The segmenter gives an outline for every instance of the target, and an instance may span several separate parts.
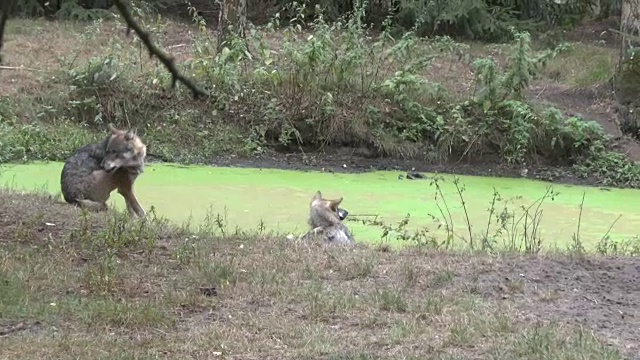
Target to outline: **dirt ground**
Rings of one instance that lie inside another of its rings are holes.
[[[637,341],[640,335],[640,327],[637,320],[640,313],[636,304],[640,301],[639,281],[640,263],[637,258],[569,258],[565,257],[545,258],[510,257],[495,262],[489,271],[483,272],[479,275],[477,281],[479,290],[483,295],[491,298],[512,301],[521,309],[523,315],[533,321],[545,321],[551,317],[567,323],[585,326],[606,338],[609,345],[623,348],[632,358],[640,358],[640,345]]]
[[[80,211],[57,200],[37,195],[0,192],[0,290],[0,299],[4,310],[0,325],[3,359],[59,358],[84,357],[97,353],[110,357],[213,358],[243,359],[314,358],[372,359],[377,358],[441,358],[640,359],[638,308],[640,301],[640,263],[634,258],[503,255],[499,256],[451,254],[425,249],[393,251],[387,248],[359,245],[348,251],[330,247],[300,246],[265,236],[250,235],[207,238],[200,232],[202,254],[195,250],[190,261],[184,261],[187,233],[152,224],[149,228],[123,223],[116,225],[107,216],[91,214],[84,222]],[[117,251],[117,268],[104,268],[108,253],[96,250],[101,239],[110,239],[112,247],[131,230],[140,243],[127,236],[128,246]]]

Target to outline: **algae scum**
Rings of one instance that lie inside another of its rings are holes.
[[[446,175],[438,182],[442,195],[438,195],[429,173],[424,180],[400,180],[397,172],[375,172],[360,174],[344,174],[263,169],[229,168],[164,164],[149,164],[135,186],[137,196],[147,211],[154,207],[157,214],[178,223],[202,224],[206,218],[219,216],[226,221],[227,232],[239,228],[246,231],[263,227],[268,231],[299,234],[306,230],[309,201],[315,192],[320,189],[326,198],[344,197],[341,207],[348,210],[350,219],[379,221],[394,228],[409,214],[409,223],[405,230],[409,237],[418,229],[424,229],[422,240],[432,237],[441,242],[447,238],[447,224],[453,224],[453,242],[462,244],[469,239],[467,216],[471,225],[471,234],[476,243],[486,235],[500,245],[512,238],[521,238],[526,226],[529,233],[532,229],[532,218],[538,208],[540,224],[537,229],[545,247],[569,247],[577,230],[583,191],[585,196],[579,235],[586,248],[591,248],[608,232],[613,240],[629,239],[638,233],[634,226],[640,218],[634,206],[640,199],[640,191],[628,189],[609,189],[553,184],[525,179],[517,179]],[[22,165],[3,165],[0,179],[5,186],[25,191],[44,190],[54,195],[60,193],[59,180],[62,163],[51,162]],[[398,238],[399,231],[392,231],[384,240],[382,225],[365,224],[361,221],[347,221],[357,241],[403,243]],[[110,200],[110,205],[124,210],[124,199],[114,191]],[[501,215],[515,215],[499,235],[495,233],[501,226],[497,220]],[[536,201],[546,194],[550,186],[556,195],[547,197],[540,206]],[[462,189],[466,212],[453,180],[459,178],[458,186]],[[490,211],[495,189],[501,199],[495,203],[491,219]],[[523,209],[531,206],[530,215],[525,225]]]

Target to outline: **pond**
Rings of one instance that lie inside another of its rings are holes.
[[[613,240],[623,240],[635,236],[640,215],[636,204],[640,202],[640,191],[628,189],[606,189],[555,184],[535,180],[470,176],[458,176],[466,211],[454,184],[454,175],[443,175],[439,184],[444,198],[435,196],[437,189],[430,179],[416,180],[399,179],[400,172],[375,172],[356,174],[290,171],[286,170],[187,166],[171,164],[149,164],[136,184],[135,190],[140,201],[148,212],[153,205],[157,214],[166,217],[179,224],[189,221],[194,224],[202,223],[208,214],[226,216],[228,230],[233,231],[237,227],[244,230],[258,229],[261,222],[269,231],[298,234],[305,231],[309,202],[315,191],[320,190],[326,198],[345,197],[341,206],[349,211],[349,218],[374,220],[373,214],[386,225],[395,225],[410,213],[410,218],[407,228],[410,233],[421,227],[440,241],[448,236],[439,207],[453,222],[455,242],[468,241],[467,215],[472,226],[471,234],[476,242],[485,234],[495,188],[503,200],[496,205],[489,232],[501,245],[508,237],[505,232],[496,237],[494,232],[499,226],[495,218],[506,207],[508,213],[515,213],[515,220],[509,220],[508,229],[513,230],[513,224],[523,212],[521,206],[530,206],[547,192],[550,186],[557,195],[552,199],[547,197],[540,206],[542,213],[539,230],[544,246],[565,248],[571,244],[573,235],[577,229],[583,191],[585,196],[579,235],[587,249],[593,247],[615,222],[609,234]],[[53,194],[60,193],[59,181],[62,162],[42,162],[26,164],[4,164],[0,170],[0,182],[7,187],[28,191],[44,189]],[[380,242],[383,231],[380,226],[349,221],[348,225],[358,241]],[[124,200],[115,191],[110,198],[110,205],[124,210]],[[392,233],[385,241],[400,243]],[[524,229],[524,219],[516,227],[521,234]]]

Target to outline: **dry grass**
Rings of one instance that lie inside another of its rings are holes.
[[[263,234],[238,234],[222,237],[214,224],[190,231],[154,218],[148,222],[131,222],[119,214],[84,215],[78,210],[49,197],[3,191],[0,197],[0,327],[3,359],[124,358],[330,359],[433,358],[623,359],[617,348],[627,352],[636,350],[633,339],[621,338],[615,347],[605,345],[601,340],[613,341],[619,332],[630,331],[629,336],[634,336],[632,320],[606,328],[578,323],[552,310],[572,299],[571,292],[550,293],[543,284],[508,280],[519,267],[557,269],[560,277],[570,278],[559,265],[537,264],[544,260],[517,257],[502,258],[435,253],[415,248],[397,252],[360,245],[349,249],[286,242],[283,237]],[[576,271],[575,264],[568,271]]]

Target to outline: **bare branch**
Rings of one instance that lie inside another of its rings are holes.
[[[174,63],[174,59],[166,54],[151,42],[149,33],[144,31],[138,23],[133,18],[127,6],[123,2],[123,0],[114,0],[114,3],[123,17],[127,25],[127,37],[130,33],[130,30],[133,29],[148,50],[150,57],[156,56],[163,64],[172,75],[172,87],[173,89],[178,81],[179,81],[192,91],[194,98],[201,96],[207,96],[211,95],[199,87],[179,72]]]
[[[13,6],[15,0],[3,0],[2,2],[3,6],[0,10],[2,13],[0,19],[0,63],[2,63],[2,57],[1,52],[3,45],[3,38],[5,26],[9,15],[9,13]]]

